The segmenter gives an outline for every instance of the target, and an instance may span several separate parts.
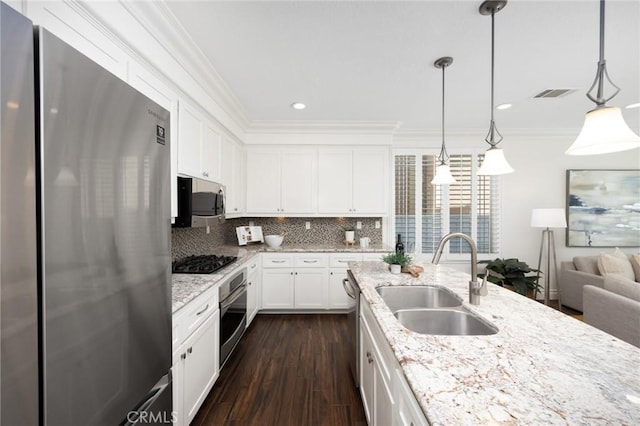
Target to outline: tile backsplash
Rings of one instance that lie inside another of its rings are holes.
[[[209,235],[206,232],[206,228],[172,228],[172,256],[174,260],[183,257],[194,254],[212,253],[216,251],[216,247],[222,245],[237,245],[236,227],[247,226],[251,222],[256,226],[262,226],[264,235],[286,233],[284,243],[297,244],[341,244],[344,239],[344,228],[348,226],[356,227],[357,221],[361,222],[362,228],[355,231],[355,238],[369,237],[372,244],[382,244],[382,228],[375,229],[375,221],[381,222],[381,218],[345,218],[341,217],[323,218],[306,218],[282,217],[264,218],[249,218],[227,219],[224,223],[211,226]],[[310,229],[306,230],[306,222],[310,223]]]

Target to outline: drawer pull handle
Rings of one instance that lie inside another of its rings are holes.
[[[307,263],[316,263],[319,261],[315,260],[305,260],[302,262]]]
[[[273,260],[270,262],[274,263],[281,264],[286,262],[286,260]]]
[[[207,304],[202,310],[196,313],[197,316],[201,315],[203,313],[208,310],[209,306],[209,304]]]
[[[184,360],[185,358],[186,360],[186,353],[182,353],[180,356],[180,358]]]
[[[251,269],[253,269],[257,267],[257,264],[253,264],[251,267]]]
[[[338,263],[348,263],[348,260],[338,260]]]
[[[190,347],[189,349],[188,347],[187,353],[190,354],[192,353],[192,347]]]

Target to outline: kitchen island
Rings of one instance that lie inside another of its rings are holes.
[[[417,279],[408,274],[392,275],[383,262],[350,262],[349,266],[384,336],[398,361],[408,383],[427,420],[433,424],[640,424],[640,349],[544,305],[498,286],[489,283],[488,295],[482,297],[478,306],[468,304],[468,274],[439,265],[423,263],[424,271]],[[419,334],[402,327],[374,288],[385,285],[435,285],[449,288],[462,298],[464,307],[477,314],[498,328],[498,334],[484,336],[440,336]]]

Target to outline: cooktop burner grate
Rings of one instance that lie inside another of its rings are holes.
[[[230,256],[208,255],[198,255],[196,256],[190,256],[173,262],[172,267],[172,272],[175,273],[200,274],[209,274],[218,270],[235,261],[238,257]]]

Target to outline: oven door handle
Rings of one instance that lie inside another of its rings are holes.
[[[246,280],[241,285],[236,288],[233,292],[222,301],[220,303],[220,311],[224,311],[236,301],[242,294],[242,293],[246,292]]]
[[[342,280],[344,290],[350,298],[355,300],[357,298],[356,297],[350,284],[348,278],[346,278]]]

